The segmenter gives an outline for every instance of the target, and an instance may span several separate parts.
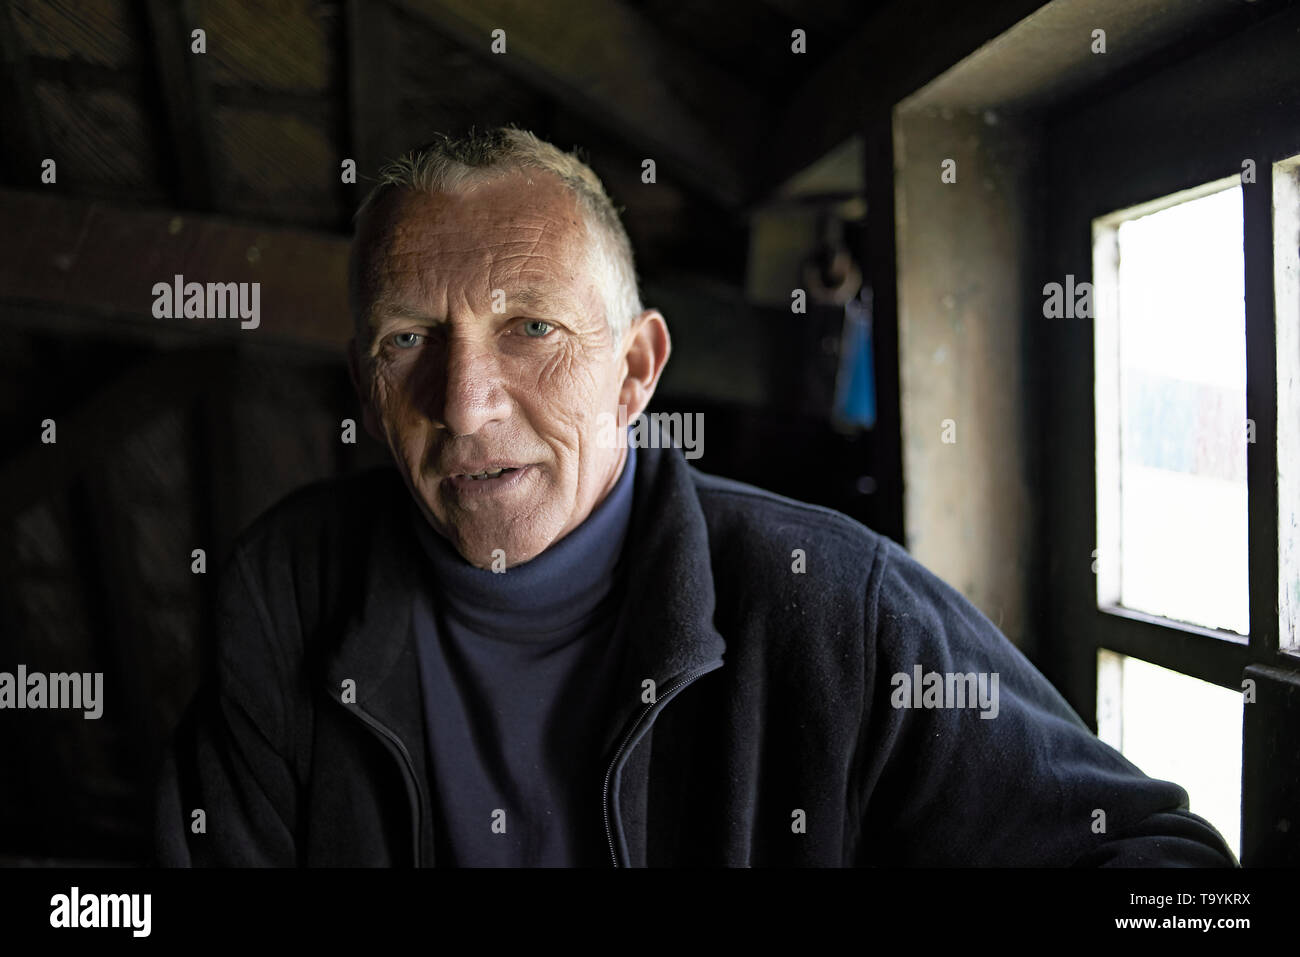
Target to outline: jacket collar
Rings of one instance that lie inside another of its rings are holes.
[[[621,619],[628,639],[624,673],[638,675],[638,695],[641,681],[648,677],[659,683],[718,661],[726,647],[712,620],[716,601],[707,526],[687,464],[677,449],[638,449],[632,520],[629,527],[626,593]],[[365,585],[325,673],[332,689],[338,689],[345,678],[356,681],[358,702],[366,701],[375,712],[386,704],[376,698],[376,692],[386,687],[398,665],[407,663],[416,649],[410,626],[413,593],[426,585],[419,573],[424,558],[412,527],[410,510],[402,507],[409,494],[396,471],[390,469],[379,501],[372,504],[374,519],[358,562],[364,569]],[[413,671],[406,677],[418,681]]]
[[[725,643],[713,624],[715,594],[707,525],[687,462],[677,449],[638,449],[632,515],[625,547],[631,550],[626,563],[625,596],[618,626],[624,645],[623,665],[612,698],[614,705],[604,745],[607,759],[630,732],[644,724],[647,708],[643,681],[650,679],[660,691],[685,675],[721,666]],[[355,555],[345,557],[364,579],[364,587],[325,670],[327,693],[338,696],[345,679],[356,681],[356,706],[394,733],[406,748],[420,793],[427,782],[424,723],[416,641],[411,624],[413,597],[425,584],[419,573],[424,557],[411,522],[414,512],[405,506],[409,493],[395,469],[389,469],[377,500],[360,506],[375,516]]]
[[[712,624],[716,600],[707,525],[686,461],[677,449],[639,449],[633,509],[626,548],[630,549],[623,609],[619,626],[624,642],[624,661],[614,698],[616,705],[607,746],[618,740],[623,729],[645,709],[643,681],[654,680],[657,694],[685,674],[720,665],[726,642]]]

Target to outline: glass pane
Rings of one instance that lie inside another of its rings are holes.
[[[1097,361],[1099,566],[1099,602],[1244,635],[1249,632],[1246,455],[1249,428],[1246,418],[1243,222],[1241,187],[1234,184],[1154,211],[1101,221],[1110,242],[1098,242],[1094,273],[1098,274]]]
[[[1300,654],[1300,524],[1300,157],[1294,157],[1274,167],[1274,234],[1277,368],[1278,381],[1279,559],[1279,644],[1283,651]]]
[[[1243,700],[1242,694],[1137,659],[1102,650],[1098,654],[1098,735],[1151,777],[1176,782],[1188,792],[1190,810],[1208,820],[1223,836],[1239,859],[1240,855]]]

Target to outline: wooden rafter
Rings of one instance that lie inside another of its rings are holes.
[[[347,238],[295,228],[256,227],[209,217],[127,208],[33,192],[0,189],[0,222],[22,225],[22,242],[12,242],[0,262],[0,302],[133,320],[171,330],[184,330],[245,341],[274,341],[339,351],[351,334],[346,282]],[[172,281],[178,273],[188,282],[260,282],[260,314],[258,327],[243,329],[238,319],[157,319],[153,317],[153,284]]]
[[[203,211],[219,208],[223,188],[215,151],[215,137],[212,120],[213,102],[203,55],[191,53],[191,31],[200,26],[195,0],[145,0],[144,7],[158,90],[165,109],[172,162],[177,175],[178,201],[186,208]]]
[[[483,55],[484,68],[505,70],[578,111],[657,162],[661,176],[671,176],[704,192],[726,206],[735,207],[746,198],[751,177],[752,144],[756,142],[761,118],[759,97],[739,79],[666,41],[649,20],[625,4],[603,0],[574,0],[564,5],[562,17],[555,8],[525,0],[392,0],[395,6]],[[505,30],[507,53],[491,54],[492,31]]]
[[[5,0],[0,0],[0,158],[6,183],[17,186],[36,185],[40,180],[40,163],[46,155],[43,128],[36,110],[26,53],[21,46],[10,3]]]

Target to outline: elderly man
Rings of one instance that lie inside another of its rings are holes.
[[[679,451],[601,437],[605,420],[632,421],[647,407],[671,350],[665,317],[639,303],[631,247],[599,180],[582,162],[521,130],[442,140],[388,167],[360,213],[350,277],[356,332],[349,359],[369,431],[388,446],[397,465],[298,491],[243,533],[222,579],[216,668],[182,728],[159,793],[160,860],[176,864],[485,866],[1235,864],[1219,834],[1188,810],[1182,788],[1149,778],[1090,733],[1050,685],[989,621],[895,545],[844,516],[695,471]]]

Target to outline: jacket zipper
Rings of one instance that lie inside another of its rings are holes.
[[[414,832],[413,850],[415,868],[421,867],[422,857],[422,808],[423,800],[413,761],[408,750],[400,738],[388,728],[359,707],[352,708],[330,695],[333,700],[338,700],[340,707],[356,715],[370,728],[384,738],[389,746],[390,752],[395,751],[400,759],[406,773],[408,786],[414,785],[415,799],[413,808]]]
[[[715,670],[719,667],[720,663],[714,664],[691,672],[673,684],[658,697],[656,701],[647,705],[638,716],[622,740],[605,775],[602,802],[607,839],[614,868],[621,867],[615,845],[610,814],[609,795],[612,777],[626,748],[646,717],[652,712],[661,711],[676,693],[703,675]]]

